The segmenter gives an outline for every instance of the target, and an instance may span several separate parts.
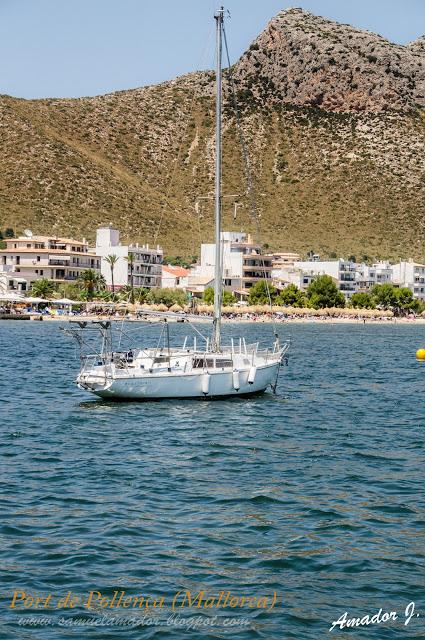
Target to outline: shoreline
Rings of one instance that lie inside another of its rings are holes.
[[[303,317],[272,318],[268,317],[248,318],[222,318],[224,324],[230,323],[239,324],[272,324],[273,322],[280,325],[295,324],[323,324],[327,325],[344,324],[369,325],[410,325],[415,324],[425,325],[425,318],[421,317],[412,318],[400,317],[357,318],[341,317],[325,317],[321,316]],[[13,317],[8,315],[7,317],[0,317],[0,321],[12,321],[51,322],[55,323],[60,322],[79,321],[105,321],[109,320],[116,323],[123,322],[155,323],[163,322],[160,318],[156,319],[151,318],[121,317],[112,317],[105,315],[67,316],[46,316],[30,315],[26,317],[19,316]],[[201,316],[195,320],[192,318],[191,323],[206,323],[211,322],[212,318],[208,316]],[[179,318],[166,318],[169,323],[183,323]]]

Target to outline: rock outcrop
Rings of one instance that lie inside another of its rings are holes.
[[[424,36],[406,46],[392,44],[378,35],[336,23],[296,8],[278,14],[232,68],[241,112],[241,120],[257,191],[263,239],[273,249],[315,250],[321,253],[394,258],[409,257],[424,260],[425,145]],[[214,189],[214,73],[198,72],[157,85],[90,98],[29,101],[0,96],[0,229],[7,227],[93,238],[97,224],[114,221],[127,238],[147,242],[159,241],[168,252],[190,255],[197,253],[201,241],[211,241],[213,208],[206,199],[199,210],[194,202]],[[244,172],[231,101],[227,98],[224,121],[223,191],[241,194],[237,221],[233,221],[232,201],[224,200],[224,227],[255,231],[245,187]]]

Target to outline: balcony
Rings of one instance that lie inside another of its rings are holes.
[[[70,261],[68,260],[50,259],[49,260],[48,264],[52,266],[70,266]]]
[[[248,272],[243,275],[242,279],[243,281],[248,280],[254,280],[271,279],[271,277],[270,273],[265,273],[255,271],[257,272]]]
[[[243,269],[246,270],[254,268],[268,271],[271,271],[272,267],[271,263],[266,261],[264,262],[264,266],[261,260],[256,260],[254,261],[244,261],[243,265]]]

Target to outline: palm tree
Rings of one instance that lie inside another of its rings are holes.
[[[93,269],[87,269],[81,273],[78,279],[81,284],[85,290],[87,294],[87,300],[90,301],[93,299],[95,291],[99,290],[104,289],[105,285],[105,278]]]
[[[134,280],[133,276],[134,268],[134,263],[135,257],[134,253],[130,252],[129,252],[127,257],[126,258],[130,268],[130,301],[133,305],[134,303]]]
[[[114,272],[115,264],[118,262],[119,258],[114,254],[105,257],[105,260],[109,265],[111,273],[112,292],[113,296],[115,292],[114,277]]]
[[[35,297],[39,297],[45,299],[50,298],[53,294],[55,287],[54,282],[46,278],[42,278],[33,282],[31,288],[31,292]]]

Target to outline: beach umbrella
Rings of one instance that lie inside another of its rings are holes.
[[[72,300],[68,298],[60,298],[62,299],[58,299],[50,300],[49,302],[50,304],[67,305],[71,306],[76,305],[78,305],[83,304],[79,301]]]
[[[48,301],[42,298],[38,297],[33,297],[29,296],[31,297],[26,297],[23,301],[26,303],[32,304],[36,304],[40,303],[45,302],[47,303]]]
[[[13,292],[8,292],[0,294],[0,301],[11,302],[25,302],[25,298]]]
[[[173,312],[181,312],[183,311],[183,307],[182,307],[178,304],[176,303],[172,305],[169,310]]]

